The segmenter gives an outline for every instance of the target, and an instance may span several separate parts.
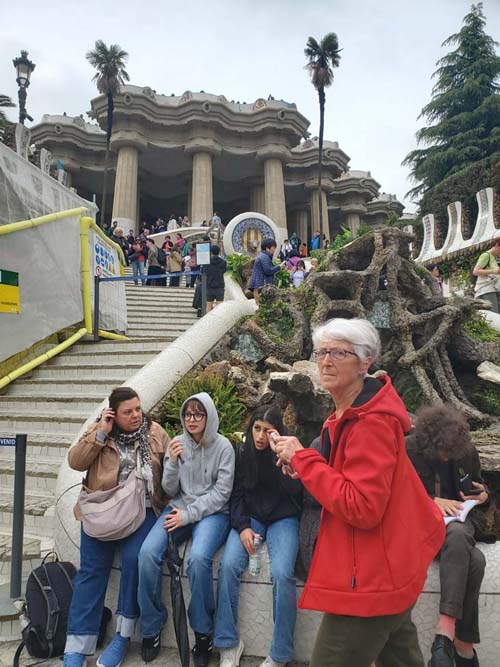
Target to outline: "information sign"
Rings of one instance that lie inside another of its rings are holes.
[[[16,446],[16,438],[14,437],[0,437],[0,446]]]
[[[17,272],[6,270],[0,270],[0,313],[9,313],[20,314],[20,300],[19,275]]]
[[[210,265],[210,258],[211,254],[210,247],[210,242],[201,242],[196,244],[196,264],[199,266]]]

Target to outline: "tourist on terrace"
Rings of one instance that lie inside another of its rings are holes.
[[[182,220],[182,226],[185,227],[190,227],[191,225],[189,218],[187,215],[185,215]]]
[[[319,231],[316,231],[313,236],[311,242],[310,247],[311,251],[320,249],[321,239],[321,235]]]
[[[144,275],[144,269],[146,253],[141,239],[137,237],[132,245],[131,252],[129,259],[131,263],[134,279],[134,283],[137,287],[138,283],[137,278],[140,276],[143,286],[146,282]]]
[[[86,657],[95,651],[106,592],[115,554],[120,553],[120,576],[119,593],[116,613],[117,627],[114,637],[97,661],[97,667],[119,667],[127,652],[139,613],[137,598],[138,584],[138,556],[142,543],[165,506],[166,500],[161,484],[163,469],[163,459],[169,440],[163,428],[143,413],[137,392],[127,387],[121,387],[112,391],[109,400],[109,408],[105,408],[97,422],[89,428],[68,453],[68,461],[71,468],[86,473],[84,485],[90,492],[109,490],[128,479],[138,466],[144,479],[146,510],[144,522],[131,534],[121,539],[106,541],[87,535],[82,526],[80,545],[80,568],[73,582],[73,594],[69,612],[67,638],[63,662],[64,667],[83,667]],[[77,520],[83,519],[78,503],[74,509]]]
[[[296,232],[292,232],[292,233],[289,239],[289,242],[293,249],[295,251],[298,253],[300,245],[301,245],[301,239],[297,236]]]
[[[158,258],[158,249],[156,245],[152,239],[148,239],[147,242],[148,254],[147,258],[148,262],[148,267],[147,272],[148,276],[153,275],[158,275],[162,273],[161,267]],[[149,285],[158,286],[162,286],[162,278],[148,281]]]
[[[253,291],[253,296],[258,304],[260,296],[260,289],[265,285],[272,284],[274,275],[286,264],[284,262],[280,265],[273,266],[272,258],[276,249],[276,243],[274,239],[268,238],[262,241],[261,246],[262,253],[255,259],[253,268],[250,280],[248,284],[248,289]]]
[[[300,257],[305,258],[306,258],[308,254],[307,247],[306,243],[301,243],[301,244],[299,247],[299,253]]]
[[[485,519],[483,509],[489,504],[489,494],[482,478],[479,456],[470,439],[469,427],[465,416],[448,404],[436,404],[421,410],[417,417],[414,431],[407,439],[408,453],[420,477],[429,496],[437,504],[444,518],[457,516],[463,508],[463,502],[473,499],[477,504],[467,516],[465,522],[453,521],[447,525],[445,542],[439,554],[440,582],[440,616],[432,649],[431,667],[478,667],[479,663],[473,645],[479,643],[479,595],[485,569],[485,556],[475,545],[477,540],[495,542],[495,537],[485,530]]]
[[[290,243],[288,239],[285,239],[281,247],[280,251],[279,256],[282,261],[284,261],[288,260],[290,253],[293,249],[293,247]]]
[[[123,229],[117,226],[114,229],[112,234],[110,238],[114,242],[121,248],[125,258],[126,264],[129,265],[129,261],[128,257],[129,251],[129,247],[124,235]]]
[[[306,269],[305,264],[303,260],[299,260],[294,268],[291,272],[292,283],[295,288],[298,288],[303,282],[306,276]]]
[[[270,560],[273,589],[273,609],[274,631],[268,657],[262,662],[260,667],[282,667],[294,658],[294,633],[297,611],[294,569],[299,543],[299,521],[302,486],[299,481],[284,475],[276,465],[276,456],[272,450],[271,433],[285,434],[281,411],[276,405],[258,407],[250,418],[244,442],[237,452],[234,486],[230,504],[231,530],[225,546],[219,573],[214,641],[214,645],[220,648],[220,667],[238,667],[244,648],[243,642],[239,638],[237,624],[239,600],[240,578],[248,564],[250,555],[255,553],[255,537],[266,542]]]
[[[380,340],[376,329],[366,320],[337,318],[314,330],[313,341],[322,387],[332,395],[336,409],[327,419],[323,427],[328,433],[322,453],[304,448],[296,437],[280,437],[276,439],[279,463],[291,465],[295,475],[323,507],[315,555],[299,606],[325,612],[314,646],[310,667],[368,667],[379,658],[384,667],[425,667],[415,627],[411,619],[411,611],[424,585],[428,566],[443,544],[445,531],[442,514],[427,495],[406,453],[404,435],[410,428],[410,419],[388,376],[372,377],[366,376],[370,367],[380,354]]]
[[[288,261],[286,263],[286,268],[290,271],[294,270],[297,266],[301,260],[297,250],[292,250],[290,253]]]
[[[224,275],[227,269],[226,261],[220,257],[220,249],[218,245],[212,245],[210,263],[206,268],[207,280],[207,313],[219,303],[223,302],[225,289]]]
[[[186,264],[187,271],[190,272],[196,271],[199,268],[196,263],[196,244],[192,243],[189,248],[188,253]],[[189,287],[194,288],[195,286],[197,275],[191,275],[189,282]],[[186,278],[186,287],[188,287],[188,283]]]
[[[180,544],[192,537],[187,564],[187,570],[191,591],[191,598],[188,610],[189,621],[196,638],[193,654],[195,667],[207,667],[211,655],[215,607],[213,573],[213,557],[226,540],[229,530],[229,503],[233,485],[235,456],[233,447],[227,439],[218,433],[219,419],[213,400],[204,392],[189,397],[181,406],[180,415],[183,433],[170,442],[164,461],[163,489],[171,500],[159,518],[142,546],[139,557],[139,603],[141,611],[142,657],[146,663],[157,658],[160,647],[160,636],[167,619],[167,613],[161,598],[163,558],[168,545],[168,533],[172,533],[175,543]]]
[[[178,229],[178,224],[174,213],[171,213],[170,216],[169,220],[167,224],[167,231],[172,232],[170,231],[174,231]]]
[[[176,273],[181,274],[183,267],[183,259],[182,255],[179,251],[176,246],[173,246],[170,252],[167,267],[168,265],[168,273]],[[180,275],[170,276],[169,285],[172,287],[178,287],[180,282]]]
[[[440,273],[439,268],[437,264],[431,264],[428,268],[428,270],[431,274],[435,280],[435,282],[441,296],[444,296],[443,283],[440,277]]]
[[[488,301],[492,306],[491,310],[500,315],[500,269],[497,258],[500,256],[500,235],[493,240],[493,244],[489,250],[481,254],[473,270],[474,276],[477,276],[474,292],[475,297]]]

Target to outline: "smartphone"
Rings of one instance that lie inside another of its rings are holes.
[[[482,489],[479,489],[473,486],[471,477],[468,472],[465,476],[460,478],[459,481],[460,490],[462,491],[465,496],[474,495],[479,495],[482,493]]]
[[[464,495],[470,496],[473,495],[480,495],[483,491],[482,489],[476,488],[475,487],[470,489],[466,492],[464,492]]]

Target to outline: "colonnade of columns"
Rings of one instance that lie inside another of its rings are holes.
[[[139,163],[139,149],[132,145],[122,145],[118,151],[112,214],[112,219],[117,221],[126,229],[137,229],[139,217],[138,169]],[[251,209],[266,214],[277,226],[283,238],[277,239],[279,243],[288,235],[283,170],[283,156],[276,156],[273,152],[261,157],[263,164],[263,183],[256,183],[251,190]],[[212,165],[214,152],[210,150],[189,150],[192,154],[192,181],[188,199],[188,215],[193,224],[201,224],[203,220],[209,220],[213,214],[213,182]],[[318,228],[319,214],[317,192],[311,193],[311,209],[314,229]],[[328,239],[328,214],[326,206],[326,192],[322,199],[324,208],[323,231]],[[307,225],[303,233],[306,238]]]

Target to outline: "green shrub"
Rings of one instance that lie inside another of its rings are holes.
[[[353,239],[351,231],[347,228],[341,227],[342,231],[341,233],[337,234],[333,242],[330,247],[330,251],[337,252],[343,247],[352,241]]]
[[[262,327],[271,339],[277,343],[281,344],[292,338],[294,333],[294,321],[288,304],[283,301],[278,302],[268,301],[262,294],[259,305],[259,310],[257,314],[257,324]]]
[[[242,272],[242,268],[247,264],[252,261],[249,256],[238,253],[234,253],[226,256],[227,270],[236,281],[241,285],[243,281]]]
[[[480,410],[492,415],[500,417],[500,389],[499,385],[485,391],[478,392],[475,396],[475,401]]]
[[[363,236],[372,231],[372,227],[369,225],[365,223],[361,223],[358,228],[356,232],[356,235],[358,238]]]
[[[465,319],[464,324],[464,330],[473,340],[481,342],[496,342],[500,341],[500,333],[491,327],[484,316],[478,312],[474,312]]]
[[[234,383],[230,381],[223,382],[218,375],[205,372],[196,374],[190,373],[183,377],[169,394],[164,402],[165,418],[164,428],[171,437],[182,433],[182,426],[180,420],[180,409],[185,400],[195,393],[204,392],[209,394],[213,400],[219,416],[220,423],[218,431],[234,444],[240,443],[239,432],[243,431],[243,424],[246,408],[239,398]]]
[[[290,272],[285,268],[280,268],[278,272],[274,276],[274,285],[280,289],[285,289],[291,286],[291,279]]]
[[[320,249],[316,250],[311,250],[309,254],[310,258],[316,258],[320,264],[326,259],[328,251],[328,250],[323,249]]]

